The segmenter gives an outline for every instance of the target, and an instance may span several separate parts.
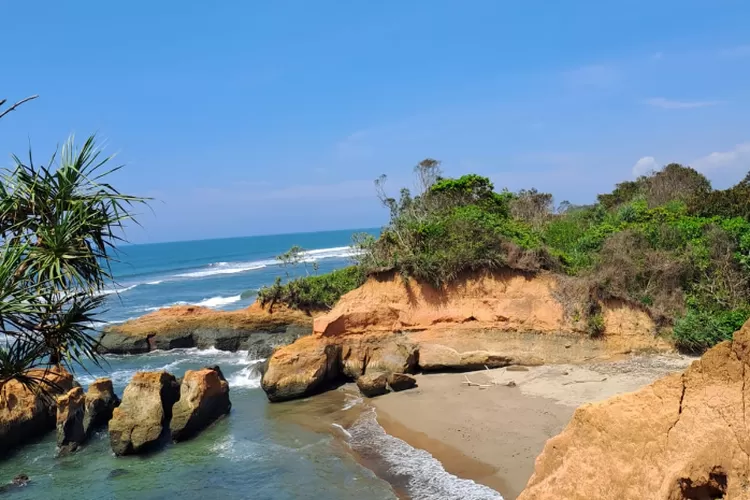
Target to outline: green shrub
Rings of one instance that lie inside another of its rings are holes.
[[[354,244],[360,251],[357,270],[349,270],[346,279],[338,275],[303,278],[284,284],[280,281],[260,293],[261,299],[272,303],[280,301],[305,310],[330,308],[340,295],[361,283],[367,274],[389,270],[439,286],[457,279],[464,273],[504,267],[532,272],[547,270],[578,276],[564,299],[583,308],[579,317],[586,318],[588,332],[593,338],[605,332],[599,304],[604,299],[619,298],[645,308],[660,326],[675,326],[680,345],[701,350],[734,332],[742,312],[750,308],[750,176],[729,190],[713,191],[707,179],[692,168],[672,163],[661,170],[617,185],[612,193],[599,195],[596,205],[574,207],[565,202],[555,212],[552,195],[532,189],[512,193],[505,189],[496,192],[490,179],[472,173],[454,179],[442,177],[438,160],[426,159],[415,167],[418,189],[416,194],[403,187],[395,199],[385,194],[385,175],[376,180],[377,195],[390,214],[379,238],[357,237]],[[285,267],[299,265],[299,249],[294,249],[279,258]]]
[[[587,331],[588,335],[592,338],[598,338],[604,335],[605,331],[605,324],[603,316],[600,312],[596,314],[592,315],[587,318]]]
[[[708,312],[691,309],[686,314],[675,321],[673,332],[673,336],[676,344],[680,349],[691,352],[701,352],[719,342],[731,339],[734,332],[740,329],[750,316],[750,308],[714,312]]]
[[[289,307],[309,312],[327,310],[333,307],[342,295],[364,284],[365,276],[360,267],[356,266],[351,266],[341,269],[335,270],[327,274],[307,276],[293,279],[286,283],[282,283],[281,277],[277,279],[273,285],[261,288],[258,292],[258,300],[262,305],[272,308],[277,304],[283,304]]]

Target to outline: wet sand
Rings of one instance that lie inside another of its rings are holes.
[[[447,471],[460,477],[470,479],[499,491],[506,500],[512,500],[518,496],[533,472],[535,460],[549,438],[559,433],[567,424],[576,408],[585,403],[603,400],[615,395],[636,390],[671,372],[683,370],[695,358],[673,355],[637,356],[615,362],[529,367],[527,371],[515,371],[506,368],[465,373],[417,375],[418,388],[398,393],[393,393],[369,401],[376,409],[379,422],[387,432],[417,448],[424,449],[440,460]],[[484,387],[466,385],[467,380]]]

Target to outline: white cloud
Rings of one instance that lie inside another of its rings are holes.
[[[612,87],[619,83],[621,79],[621,72],[616,66],[605,64],[597,64],[593,65],[588,65],[565,72],[564,77],[568,84],[575,86],[600,87],[605,88]]]
[[[712,106],[720,104],[720,101],[680,101],[667,99],[662,97],[652,98],[645,101],[648,105],[665,109],[688,109]]]
[[[746,170],[750,169],[750,142],[744,142],[727,151],[720,151],[714,152],[693,161],[691,165],[698,170],[704,173],[708,173],[720,171]]]
[[[635,177],[641,176],[657,170],[661,167],[657,162],[654,157],[650,156],[646,156],[639,159],[632,168],[632,172]]]

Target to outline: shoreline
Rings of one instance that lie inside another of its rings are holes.
[[[405,442],[412,447],[426,451],[442,464],[446,472],[491,488],[501,494],[505,500],[513,500],[519,495],[532,475],[536,458],[541,452],[547,440],[561,432],[579,405],[603,400],[618,394],[634,391],[669,373],[682,370],[696,358],[676,355],[634,356],[620,361],[574,365],[547,365],[527,368],[523,371],[510,371],[506,368],[462,373],[417,374],[418,388],[367,400],[367,404],[375,409],[378,422],[388,434]],[[464,383],[467,379],[488,387],[469,386]]]

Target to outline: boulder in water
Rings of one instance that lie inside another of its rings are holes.
[[[30,378],[38,381],[41,388],[46,391],[47,395],[32,389],[15,379],[7,380],[0,388],[0,456],[14,447],[49,432],[55,428],[55,398],[50,396],[58,395],[68,391],[74,386],[73,376],[61,368],[52,368],[47,370],[41,369],[30,370],[26,375]]]
[[[116,455],[138,454],[147,451],[152,448],[162,440],[172,415],[172,407],[179,397],[179,386],[174,376],[165,371],[136,373],[124,391],[121,404],[113,412],[113,416],[109,423],[109,430],[111,447]]]
[[[114,409],[120,404],[120,400],[114,392],[112,381],[108,378],[99,378],[89,385],[85,398],[85,402],[84,429],[88,436],[95,430],[106,425],[112,417]]]
[[[170,426],[172,437],[175,441],[182,441],[190,438],[230,411],[231,405],[229,398],[229,386],[219,367],[207,367],[200,370],[188,370],[183,377],[180,388],[180,398],[173,406]]]
[[[26,487],[30,481],[29,476],[25,474],[18,474],[8,483],[0,486],[0,493],[6,493],[18,488]]]
[[[385,394],[388,392],[387,384],[388,380],[388,375],[384,373],[379,373],[375,372],[363,375],[358,378],[356,382],[361,393],[365,396],[370,398]]]
[[[57,440],[58,449],[60,454],[66,454],[76,451],[85,441],[87,436],[84,428],[85,396],[82,388],[78,386],[72,389],[64,395],[57,398],[57,416],[56,420]]]

